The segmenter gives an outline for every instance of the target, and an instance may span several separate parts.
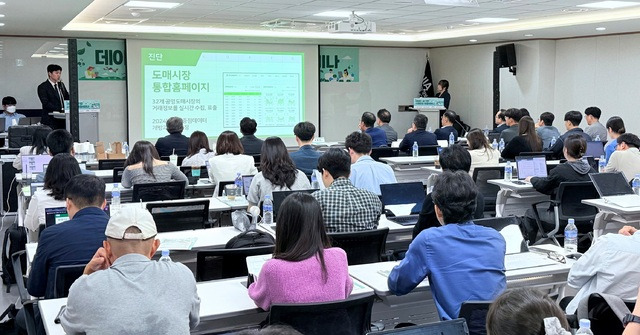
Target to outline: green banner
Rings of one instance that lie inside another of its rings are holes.
[[[121,40],[79,40],[77,42],[78,74],[78,80],[126,80],[126,69],[125,42]]]
[[[320,47],[320,57],[319,61],[320,81],[323,82],[359,82],[359,48],[343,47]]]

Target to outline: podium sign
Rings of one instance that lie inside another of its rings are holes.
[[[420,110],[442,110],[446,109],[444,106],[444,99],[442,98],[436,98],[430,97],[432,98],[414,98],[414,108]]]

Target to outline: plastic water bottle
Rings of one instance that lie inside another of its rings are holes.
[[[489,129],[487,125],[485,125],[485,127],[483,131],[485,137],[488,137],[489,131]]]
[[[242,176],[240,172],[237,172],[237,175],[234,182],[236,189],[236,196],[242,196],[243,190],[243,183]]]
[[[597,134],[594,140],[595,141],[601,141],[599,134],[598,136]]]
[[[635,194],[640,195],[640,174],[636,174],[635,177],[632,182],[632,187]]]
[[[269,225],[273,224],[273,203],[270,197],[270,195],[265,195],[265,197],[263,203],[263,223]]]
[[[565,236],[564,245],[565,253],[577,253],[577,243],[578,231],[574,219],[570,218],[566,227],[565,226],[564,235]]]
[[[555,136],[553,136],[550,143],[550,148],[552,148],[555,144],[557,140]]]
[[[588,319],[580,319],[579,324],[579,328],[576,332],[575,334],[577,335],[580,334],[584,334],[593,335],[593,333],[590,328],[590,320]]]
[[[412,156],[414,157],[418,157],[419,155],[419,147],[416,140],[414,143],[412,149]]]
[[[498,144],[496,139],[494,138],[492,143],[491,145],[494,150],[498,150]]]
[[[454,144],[455,142],[455,137],[452,131],[449,136],[449,144],[450,146]]]
[[[511,162],[509,161],[507,161],[504,170],[504,179],[507,181],[511,181],[512,177],[512,169]]]
[[[320,189],[320,186],[315,173],[314,172],[311,176],[311,188],[314,189]]]
[[[170,257],[170,250],[162,250],[161,256],[158,261],[161,262],[170,262],[172,261]]]
[[[505,143],[503,138],[501,138],[499,143],[498,148],[499,152],[502,152],[503,151],[505,147]]]
[[[113,186],[111,193],[111,203],[110,210],[111,216],[119,212],[121,206],[120,191],[119,186],[118,188],[118,183],[114,183]]]
[[[124,155],[125,155],[125,158],[128,158],[129,154],[129,146],[127,142],[125,141],[122,147]]]
[[[598,163],[599,171],[597,172],[602,173],[606,172],[605,171],[606,165],[606,159],[605,155],[601,155]]]

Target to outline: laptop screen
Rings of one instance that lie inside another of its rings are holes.
[[[589,175],[596,189],[601,197],[620,195],[634,194],[632,189],[624,175],[620,172],[614,172],[610,173],[593,173]]]
[[[45,172],[45,165],[48,165],[53,156],[47,155],[23,155],[22,158],[22,171],[26,173],[40,173]]]
[[[545,156],[516,156],[516,164],[518,176],[518,180],[523,180],[529,176],[536,177],[547,177],[547,171],[546,160]]]
[[[66,207],[57,207],[55,208],[45,208],[45,217],[46,227],[50,227],[50,226],[64,222],[70,220],[67,212]]]
[[[250,186],[253,178],[254,178],[254,175],[243,175],[242,177],[243,187],[243,191],[245,196],[248,195]]]
[[[599,158],[600,156],[605,155],[604,146],[603,142],[599,141],[588,141],[587,144],[585,156],[590,156],[595,158]]]
[[[426,195],[423,184],[422,182],[411,182],[407,183],[380,184],[381,194],[381,199],[383,206],[398,205],[414,205],[409,212],[412,214],[416,214],[420,212]],[[398,213],[394,213],[397,215],[402,215]]]

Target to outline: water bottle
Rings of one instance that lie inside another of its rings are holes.
[[[242,196],[243,190],[243,183],[242,176],[240,172],[237,172],[237,175],[234,182],[236,189],[236,196]]]
[[[125,156],[125,158],[128,158],[129,154],[129,146],[127,142],[125,141],[122,147],[123,148],[123,152]]]
[[[311,188],[314,189],[320,189],[320,186],[315,173],[312,173],[311,178]]]
[[[598,136],[597,134],[594,140],[595,141],[601,141],[599,134]]]
[[[632,182],[632,187],[635,194],[640,195],[640,174],[636,174],[635,177]]]
[[[271,199],[270,195],[265,195],[263,203],[263,223],[269,225],[273,224],[273,203]]]
[[[580,334],[584,334],[593,335],[593,333],[590,328],[590,320],[588,319],[580,319],[579,324],[579,328],[576,332],[575,334],[577,335]]]
[[[496,139],[494,138],[492,143],[491,145],[494,150],[498,150],[498,144]]]
[[[418,157],[419,155],[419,147],[416,140],[414,143],[412,149],[412,156],[414,157]]]
[[[555,144],[557,140],[555,136],[553,136],[550,143],[550,148],[552,148]]]
[[[161,255],[161,256],[158,261],[161,262],[170,262],[172,261],[169,255],[170,255],[170,250],[162,250]]]
[[[113,186],[111,193],[111,198],[112,196],[111,203],[110,212],[112,216],[119,212],[121,204],[120,197],[120,190],[118,186],[118,183],[114,183]]]
[[[170,162],[171,163],[176,166],[178,166],[178,157],[175,153],[175,149],[173,149],[172,154],[169,156]]]
[[[449,136],[449,144],[450,146],[454,144],[455,142],[455,136],[452,131]]]
[[[606,159],[605,155],[601,155],[598,164],[599,169],[598,171],[599,173],[603,173],[605,172],[606,164]]]
[[[577,253],[577,243],[578,231],[574,219],[570,218],[566,227],[565,226],[564,235],[565,236],[564,245],[565,253],[569,254],[570,253]]]
[[[487,125],[485,125],[485,127],[483,131],[485,137],[488,137],[489,133],[489,129]]]
[[[512,167],[510,161],[507,161],[504,170],[504,179],[507,181],[511,181],[512,177]]]
[[[499,143],[498,148],[499,152],[502,152],[503,151],[505,147],[505,143],[503,138],[501,138]]]

